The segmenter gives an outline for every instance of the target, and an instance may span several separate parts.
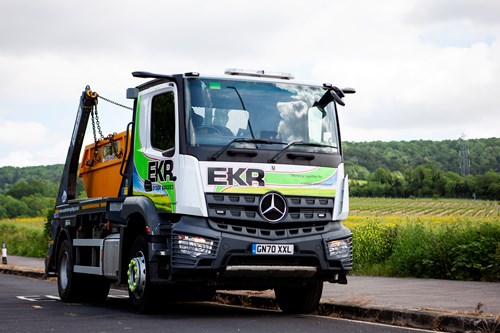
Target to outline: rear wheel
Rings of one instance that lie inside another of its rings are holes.
[[[312,281],[303,286],[293,287],[288,286],[275,288],[275,294],[277,302],[281,310],[286,313],[292,313],[296,314],[300,313],[305,314],[313,312],[318,307],[323,288],[323,281]]]
[[[154,301],[154,293],[148,272],[149,267],[148,260],[148,248],[146,239],[142,236],[138,236],[134,242],[130,254],[127,275],[128,273],[128,289],[130,302],[136,311],[140,313],[147,313],[152,309]]]
[[[73,269],[74,265],[72,253],[72,248],[69,240],[64,240],[59,251],[58,262],[58,290],[60,298],[63,302],[102,302],[106,300],[110,287],[110,282],[101,276],[75,273]]]
[[[101,276],[87,275],[85,277],[86,293],[83,300],[91,302],[104,302],[107,298],[110,288],[110,282],[105,278]]]
[[[83,280],[81,275],[73,272],[73,265],[72,248],[70,243],[68,240],[64,240],[61,246],[58,256],[58,290],[60,298],[63,302],[76,302],[81,301],[83,290]]]

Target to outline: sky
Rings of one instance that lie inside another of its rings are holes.
[[[75,1],[69,0],[17,0],[3,2],[0,14],[0,166],[28,166],[64,163],[81,93],[87,84],[100,95],[129,106],[132,102],[125,98],[125,89],[142,84],[145,80],[132,77],[131,72],[140,70],[168,74],[191,72],[222,74],[226,68],[264,69],[270,71],[293,73],[298,80],[315,83],[329,82],[339,87],[354,87],[357,92],[344,98],[346,106],[338,108],[342,139],[349,141],[453,140],[465,135],[468,139],[500,137],[500,0],[368,0],[350,1],[328,0],[242,0],[179,1],[157,0],[134,1],[126,0]],[[101,101],[98,107],[103,134],[123,131],[131,116],[130,111]],[[92,132],[87,132],[87,142],[92,142]]]

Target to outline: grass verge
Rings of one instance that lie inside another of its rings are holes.
[[[43,230],[44,221],[43,218],[19,218],[21,219],[7,220],[0,220],[0,242],[5,242],[8,255],[14,255],[30,257],[36,257],[40,258],[45,257],[47,250],[47,244],[48,240],[46,235]]]

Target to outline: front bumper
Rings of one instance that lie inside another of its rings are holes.
[[[331,250],[332,240],[350,240],[353,234],[339,222],[333,222],[316,227],[264,230],[242,227],[229,227],[224,230],[214,230],[212,221],[205,218],[186,216],[172,226],[166,247],[153,243],[152,267],[158,265],[156,271],[164,273],[159,279],[165,279],[171,282],[200,280],[206,283],[219,286],[247,287],[252,284],[272,285],[277,280],[290,282],[307,279],[314,279],[339,283],[346,283],[346,274],[352,269],[352,250],[350,241],[344,244],[343,255],[339,257],[337,252]],[[252,253],[252,244],[293,245],[293,254],[285,255],[271,254],[257,255]],[[163,247],[163,251],[157,248]]]

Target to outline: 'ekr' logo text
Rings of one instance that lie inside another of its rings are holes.
[[[221,185],[230,186],[234,185],[247,186],[265,186],[265,182],[264,180],[265,174],[264,170],[259,169],[247,168],[238,168],[238,169],[219,167],[208,167],[208,185]]]

